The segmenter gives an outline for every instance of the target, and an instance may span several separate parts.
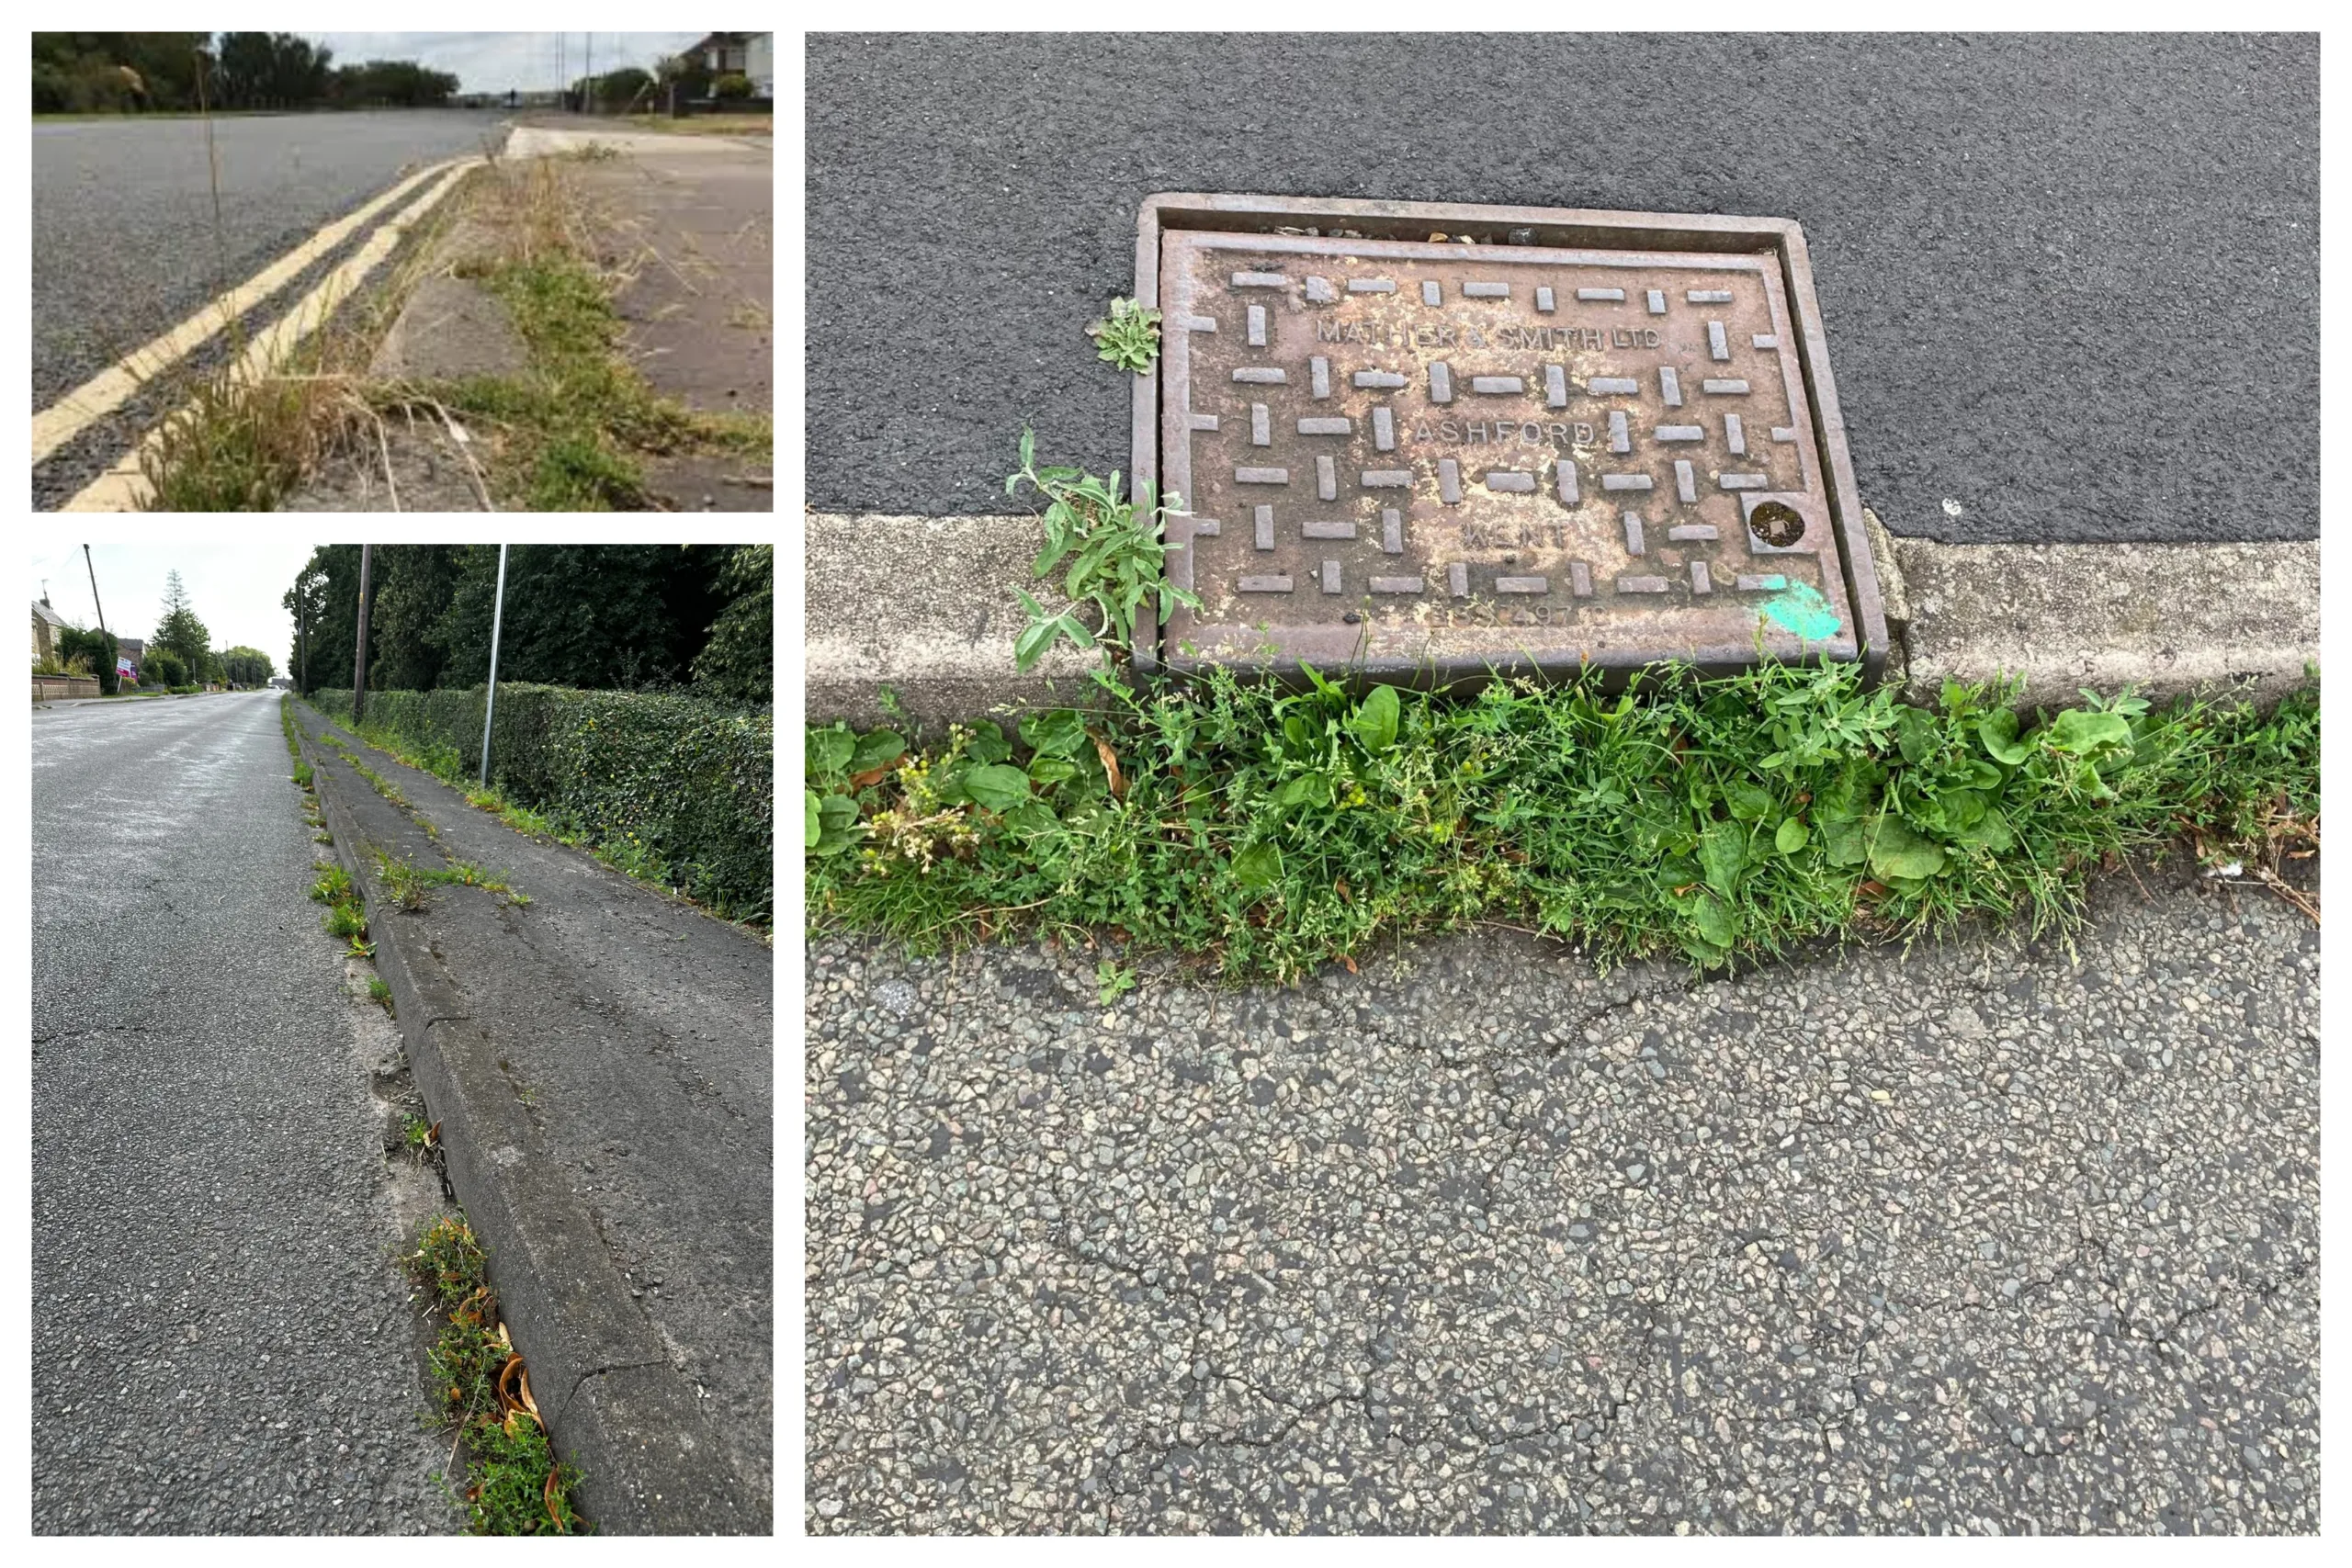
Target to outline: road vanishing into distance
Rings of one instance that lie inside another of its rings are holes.
[[[336,219],[353,211],[420,165],[496,148],[504,138],[504,110],[422,110],[233,116],[212,121],[209,147],[202,118],[166,117],[36,121],[32,129],[32,399],[35,411],[46,408],[127,354],[199,311],[223,289],[243,282]],[[36,503],[55,506],[104,464],[98,457],[74,446],[61,453],[36,474]],[[247,319],[256,329],[300,297],[312,277],[298,278]],[[321,274],[374,229],[369,222],[311,270]]]
[[[318,871],[272,693],[37,709],[32,716],[32,1525],[40,1533],[417,1533],[458,1529],[456,1511],[435,1476],[449,1465],[448,1442],[422,1429],[423,1369],[407,1288],[393,1257],[422,1179],[390,1164],[373,1074],[400,1066],[390,1024],[341,990],[343,965],[307,893]]]

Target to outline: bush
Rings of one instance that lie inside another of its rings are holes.
[[[67,667],[78,672],[95,675],[98,680],[102,694],[112,695],[119,691],[119,673],[117,670],[117,641],[111,634],[98,629],[84,630],[68,626],[58,636],[58,655]]]
[[[140,680],[143,686],[175,689],[187,684],[190,679],[187,664],[177,655],[160,649],[148,651],[141,668]]]
[[[545,816],[559,831],[580,836],[619,863],[675,886],[729,918],[765,921],[773,912],[773,715],[690,697],[515,683],[498,688],[492,780],[509,802]],[[484,691],[476,689],[370,692],[367,718],[453,783],[471,783],[480,770]],[[322,690],[313,694],[314,706],[332,716],[349,713],[350,692]]]
[[[649,92],[654,82],[650,73],[638,67],[625,67],[602,76],[596,86],[597,96],[602,103],[609,107],[626,106],[635,102],[639,94]]]
[[[749,98],[752,93],[752,84],[746,75],[739,73],[728,73],[718,76],[713,85],[714,96],[720,99],[737,99]]]

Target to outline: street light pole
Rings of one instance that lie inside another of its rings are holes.
[[[479,783],[487,789],[491,750],[492,728],[494,707],[498,651],[503,623],[503,595],[508,547],[502,543],[494,600],[493,632],[486,688],[485,719]]]
[[[363,544],[356,641],[353,721],[355,728],[363,720],[366,691],[365,682],[369,612],[371,547]]]

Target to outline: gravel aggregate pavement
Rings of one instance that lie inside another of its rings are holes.
[[[461,1521],[436,1475],[448,1467],[448,1444],[421,1427],[425,1384],[415,1316],[394,1255],[426,1195],[387,1157],[391,1084],[406,1077],[389,1023],[357,996],[307,893],[318,871],[271,693],[37,711],[32,722],[30,1522],[37,1533],[398,1534],[456,1530]]]
[[[1168,973],[1104,1006],[1091,953],[1012,947],[918,961],[884,942],[825,936],[808,953],[807,1525],[815,1532],[1500,1531],[2312,1532],[2318,1522],[2318,930],[2267,893],[2116,879],[2098,885],[2078,956],[2007,933],[1835,953],[1707,982],[1674,966],[1637,965],[1604,978],[1562,948],[1500,932],[1444,939],[1287,990],[1215,991]]]
[[[1216,191],[1794,217],[1804,225],[1860,493],[1893,533],[1954,542],[2315,539],[2318,532],[2318,34],[1898,35],[832,34],[808,40],[808,501],[820,513],[958,515],[1026,510],[1001,491],[1024,423],[1046,455],[1101,472],[1129,468],[1127,377],[1097,360],[1083,326],[1132,288],[1136,207],[1151,191]],[[2225,430],[2210,414],[2218,393],[2234,411]]]

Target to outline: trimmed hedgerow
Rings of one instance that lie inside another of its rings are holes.
[[[766,921],[773,908],[773,715],[684,696],[501,683],[492,755],[492,783],[505,800],[542,816],[559,832],[579,837],[635,873],[674,886],[729,918]],[[480,766],[484,691],[476,689],[370,692],[367,726],[397,739],[424,764],[453,784],[472,785]],[[321,691],[311,699],[323,714],[348,715],[349,692]]]

